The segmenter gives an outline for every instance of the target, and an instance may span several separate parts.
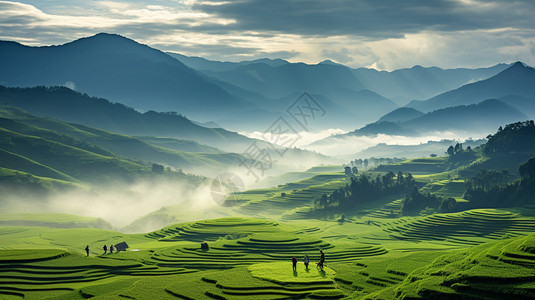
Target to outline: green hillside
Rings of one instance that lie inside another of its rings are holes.
[[[147,142],[128,136],[113,133],[76,124],[70,124],[46,118],[35,117],[15,108],[3,106],[0,110],[0,124],[1,128],[27,135],[40,137],[106,156],[114,156],[118,155],[132,160],[158,163],[178,169],[195,169],[209,174],[208,170],[215,172],[231,166],[237,166],[239,155],[226,153],[222,151],[190,141],[146,137]],[[179,144],[183,148],[190,148],[191,152],[165,148],[164,145],[168,145],[177,149]]]

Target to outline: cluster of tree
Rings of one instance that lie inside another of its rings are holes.
[[[476,190],[489,191],[495,188],[501,188],[507,186],[508,183],[512,181],[513,177],[509,173],[507,170],[498,171],[494,170],[486,170],[484,169],[479,171],[477,175],[467,180],[466,181],[466,187],[467,191],[472,190]]]
[[[470,145],[464,150],[462,143],[458,143],[454,146],[450,146],[445,153],[449,156],[447,161],[448,165],[448,169],[453,169],[459,167],[459,166],[472,161],[476,159],[476,155]]]
[[[316,210],[321,209],[328,209],[332,207],[345,208],[354,207],[360,203],[373,201],[387,195],[398,193],[405,193],[411,190],[415,183],[413,176],[409,173],[398,172],[397,174],[390,172],[382,176],[380,174],[374,179],[365,174],[351,178],[350,183],[345,186],[338,189],[329,194],[324,193],[321,197],[314,200],[314,205]]]
[[[495,154],[505,153],[526,152],[533,152],[535,148],[535,125],[533,120],[528,121],[519,122],[506,125],[505,128],[500,127],[496,134],[487,136],[488,140],[483,149],[484,154],[487,156],[491,156]]]
[[[451,157],[464,153],[465,151],[463,148],[463,147],[462,143],[458,143],[454,146],[451,146],[447,149],[446,154],[447,154]],[[466,152],[472,152],[472,150],[470,146],[468,146],[466,150]]]
[[[513,182],[508,182],[511,178],[507,172],[487,171],[482,171],[467,183],[467,189],[463,197],[469,201],[463,209],[478,208],[505,207],[511,207],[535,204],[535,157],[530,159],[526,162],[520,165],[519,170],[521,178]]]
[[[417,187],[415,185],[411,191],[407,193],[402,203],[402,208],[401,210],[403,215],[408,215],[418,213],[424,210],[425,214],[429,214],[434,211],[443,212],[453,212],[457,210],[456,201],[454,198],[446,198],[434,195],[429,193],[425,194],[420,193]]]
[[[356,160],[350,162],[351,166],[360,169],[366,169],[374,167],[381,165],[393,164],[394,163],[400,162],[405,160],[405,158],[378,158],[372,157],[368,159],[354,159]]]

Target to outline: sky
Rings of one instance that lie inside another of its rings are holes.
[[[447,68],[467,67],[474,68],[521,61],[531,66],[535,65],[535,1],[531,0],[302,0],[283,1],[279,0],[182,0],[130,1],[52,0],[0,1],[0,39],[14,41],[33,46],[62,44],[101,32],[119,34],[158,49],[223,61],[239,61],[263,58],[280,58],[293,62],[318,63],[327,59],[353,67],[366,67],[381,70],[392,70],[420,65]]]

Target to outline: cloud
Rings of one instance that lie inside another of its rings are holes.
[[[302,147],[310,144],[315,141],[323,139],[328,137],[332,135],[343,134],[347,132],[340,129],[325,129],[317,132],[303,131],[297,133],[300,137],[294,145],[296,147]],[[255,131],[253,132],[241,132],[239,133],[248,137],[257,139],[264,140],[265,132]],[[294,138],[294,134],[290,134],[286,135],[281,135],[281,140],[290,139]]]
[[[440,0],[429,1],[411,0],[406,1],[390,0],[363,1],[347,0],[331,0],[327,1],[307,0],[290,1],[274,0],[270,1],[254,0],[237,0],[218,5],[210,5],[211,0],[195,3],[192,8],[225,18],[238,20],[230,27],[249,30],[272,31],[311,36],[321,35],[362,36],[371,39],[398,38],[406,34],[422,32],[422,30],[447,31],[490,29],[507,27],[524,28],[533,28],[533,24],[530,20],[535,4],[530,0],[518,1],[497,0],[493,1],[462,1]]]
[[[444,139],[453,140],[458,140],[462,141],[474,137],[474,133],[444,131],[446,132],[435,132],[425,136],[420,136],[414,137],[380,134],[372,136],[346,136],[334,137],[328,142],[318,141],[302,148],[334,156],[350,156],[369,147],[382,143],[389,145],[417,145],[431,141],[440,141]],[[483,136],[475,136],[475,138],[483,138]]]
[[[31,45],[61,44],[100,32],[116,33],[160,49],[218,60],[240,61],[266,57],[275,58],[280,57],[295,62],[315,63],[329,59],[355,67],[368,67],[390,70],[416,65],[445,67],[444,68],[489,66],[501,62],[523,61],[530,65],[535,65],[535,23],[531,21],[535,8],[535,2],[527,0],[510,1],[502,0],[444,0],[428,1],[410,0],[406,1],[388,0],[365,1],[361,0],[298,0],[292,1],[272,0],[268,1],[252,0],[212,1],[207,0],[151,1],[79,1],[50,1],[28,0],[24,3],[0,0],[0,39],[14,40]]]

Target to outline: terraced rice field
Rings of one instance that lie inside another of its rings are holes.
[[[67,252],[55,249],[43,250],[0,250],[0,295],[13,296],[23,298],[34,298],[55,297],[60,295],[73,293],[76,298],[80,295],[90,297],[91,293],[76,290],[81,286],[97,282],[102,283],[110,279],[142,277],[147,276],[165,276],[193,272],[182,268],[167,268],[145,265],[138,262],[107,259],[99,257],[85,257],[78,254],[71,254]]]
[[[433,240],[453,242],[459,244],[476,245],[486,241],[488,239],[500,239],[522,235],[530,233],[535,229],[535,220],[532,218],[528,218],[506,211],[495,209],[478,209],[458,213],[446,214],[437,214],[421,218],[404,218],[405,222],[393,222],[383,227],[383,230],[389,233],[391,237],[396,239],[416,241],[421,240]]]
[[[0,226],[0,299],[84,299],[88,298],[109,299],[337,299],[451,298],[459,296],[490,299],[529,299],[535,290],[535,235],[528,235],[535,230],[535,210],[526,207],[508,210],[481,209],[422,217],[399,217],[402,199],[398,195],[359,207],[356,212],[347,212],[347,222],[336,222],[340,215],[325,216],[320,219],[311,219],[309,213],[314,198],[346,184],[342,174],[331,172],[277,188],[247,191],[244,196],[246,204],[228,209],[240,216],[253,215],[258,217],[229,217],[170,225],[146,234],[128,234],[91,228],[70,229],[18,226]],[[423,191],[454,197],[459,196],[463,182],[421,174],[420,183],[428,183]],[[131,251],[103,255],[100,247],[127,240]],[[316,268],[320,249],[325,252],[325,269]],[[298,257],[297,271],[292,270],[291,257]],[[303,259],[306,254],[311,258],[309,268],[305,269]],[[86,257],[83,249],[87,243],[91,246],[90,256]],[[207,243],[209,248],[201,248],[201,243]]]
[[[170,248],[155,252],[149,260],[160,266],[174,266],[198,269],[226,269],[230,267],[240,266],[263,262],[288,261],[294,256],[301,257],[308,255],[312,261],[319,261],[319,250],[329,251],[329,261],[336,262],[357,260],[361,257],[379,255],[388,253],[383,247],[367,245],[356,245],[350,249],[338,249],[332,244],[309,234],[319,229],[311,228],[293,231],[278,224],[264,220],[258,219],[224,218],[216,220],[198,222],[178,227],[169,227],[153,233],[147,234],[147,236],[163,242],[180,240],[201,241],[213,241],[209,244],[210,250],[206,251],[198,247],[186,247]]]
[[[535,234],[526,237],[511,239],[489,243],[444,255],[437,258],[430,264],[414,271],[401,283],[364,296],[363,299],[379,299],[392,298],[401,296],[409,298],[436,298],[440,299],[453,298],[480,299],[533,299],[535,284]]]
[[[249,201],[239,207],[239,212],[249,215],[267,217],[279,217],[290,210],[301,208],[312,208],[314,199],[319,198],[324,193],[329,193],[347,184],[347,180],[345,175],[341,173],[334,173],[332,174],[323,174],[314,176],[310,178],[293,183],[290,183],[275,189],[270,189],[246,191],[242,198]]]

